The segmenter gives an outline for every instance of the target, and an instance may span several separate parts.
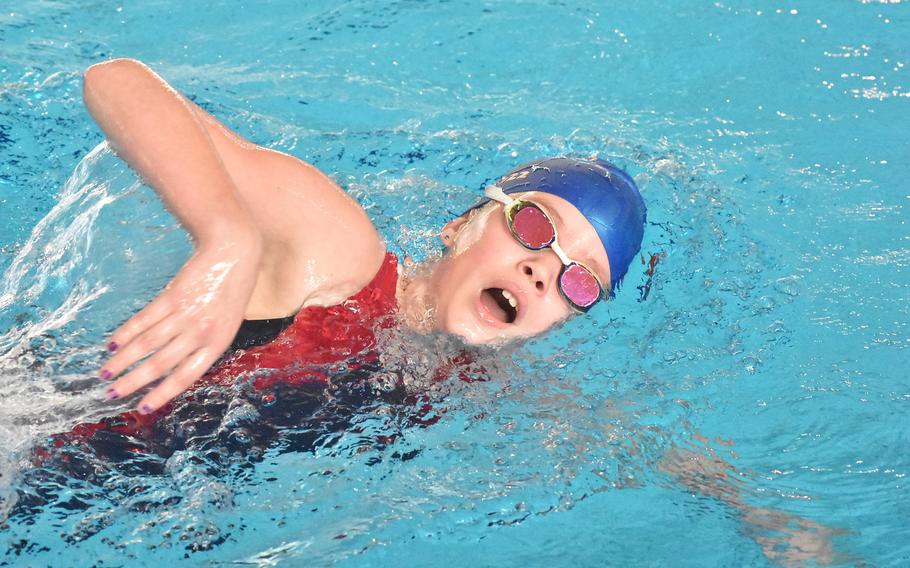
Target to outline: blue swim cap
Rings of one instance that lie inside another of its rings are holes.
[[[631,262],[640,250],[646,218],[646,206],[632,178],[616,166],[600,159],[552,158],[535,161],[518,167],[501,178],[496,184],[506,193],[536,191],[548,193],[562,198],[574,205],[588,220],[596,230],[608,256],[611,274],[610,288],[614,291],[626,273]]]

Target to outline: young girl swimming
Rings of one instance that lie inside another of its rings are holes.
[[[229,347],[253,347],[258,334],[270,339],[280,331],[277,344],[243,350],[226,364],[235,369],[292,363],[302,352],[289,347],[300,342],[326,344],[350,342],[351,332],[324,336],[326,318],[378,317],[366,306],[380,302],[384,314],[396,309],[399,321],[417,330],[450,332],[473,344],[494,343],[532,336],[612,295],[641,246],[646,209],[633,180],[614,166],[598,159],[555,158],[522,165],[486,190],[488,200],[446,224],[439,235],[449,253],[426,270],[401,272],[362,208],[328,177],[305,161],[247,142],[176,91],[141,62],[119,58],[90,67],[85,74],[84,97],[88,109],[116,151],[157,192],[193,238],[194,254],[154,300],[114,332],[107,347],[114,355],[100,368],[101,379],[115,381],[106,391],[109,398],[123,397],[161,379],[138,403],[139,413],[152,414],[199,379]],[[366,348],[371,341],[366,336],[343,349],[349,353]]]
[[[318,432],[347,431],[357,408],[382,395],[406,425],[424,426],[436,420],[417,394],[400,388],[377,394],[361,387],[382,370],[374,360],[374,328],[399,322],[417,330],[450,332],[470,343],[497,343],[533,335],[613,295],[641,245],[646,209],[630,177],[602,160],[557,158],[528,163],[507,174],[486,190],[488,199],[447,224],[439,234],[448,254],[423,270],[402,272],[359,205],[322,173],[299,159],[248,143],[178,93],[139,61],[115,60],[90,68],[85,77],[85,102],[115,149],[160,195],[193,237],[195,253],[158,297],[114,333],[108,347],[115,354],[101,368],[101,378],[114,381],[108,396],[122,398],[164,377],[141,401],[138,409],[50,437],[36,452],[14,514],[26,519],[52,499],[68,499],[54,475],[58,470],[107,490],[110,471],[124,473],[119,479],[166,473],[168,458],[181,449],[205,456],[206,467],[228,467],[234,449],[253,459],[280,438],[277,451],[312,451],[318,444],[313,428],[300,428],[302,423],[318,424]],[[735,470],[712,453],[709,458],[685,448],[673,448],[658,464],[688,489],[724,502],[741,515],[746,525],[775,535],[756,538],[767,556],[829,563],[831,529],[777,511],[750,506],[735,482]],[[224,424],[197,417],[227,412],[236,392],[213,389],[166,404],[199,380],[226,383],[257,367],[280,371],[254,376],[242,386],[256,426],[246,429],[243,419]],[[317,369],[342,363],[344,378],[333,376],[330,409],[319,392],[328,381]],[[371,441],[374,445],[392,444],[393,438],[384,434]],[[231,347],[234,352],[206,372]],[[436,373],[442,381],[450,369]]]

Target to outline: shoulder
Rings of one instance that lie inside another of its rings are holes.
[[[381,266],[385,248],[379,235],[363,208],[332,179],[313,165],[290,155],[253,144],[230,130],[206,112],[193,105],[206,128],[240,195],[255,221],[263,240],[263,253],[258,280],[247,313],[248,317],[273,317],[287,315],[305,306],[337,304],[368,284]]]
[[[367,286],[379,269],[385,254],[385,247],[375,227],[360,204],[327,175],[312,165],[288,155],[265,149],[256,149],[254,173],[246,177],[240,190],[254,212],[264,237],[264,255],[261,279],[272,291],[271,295],[283,305],[281,311],[316,305],[334,305]]]

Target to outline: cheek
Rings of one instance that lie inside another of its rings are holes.
[[[574,316],[576,313],[568,304],[558,291],[551,289],[549,293],[539,301],[534,303],[529,314],[525,328],[526,335],[536,335],[544,333],[548,331],[555,326],[561,325],[568,319]]]
[[[533,333],[541,333],[564,321],[574,313],[560,295],[538,305],[529,324],[535,328]]]
[[[434,298],[437,323],[442,330],[453,331],[451,327],[457,325],[469,315],[472,308],[469,304],[473,296],[473,289],[478,286],[471,280],[477,273],[477,261],[472,259],[473,254],[469,252],[458,256],[452,256],[443,260],[434,275],[433,288],[432,294]]]
[[[485,230],[467,233],[464,239],[454,244],[450,260],[452,264],[451,277],[460,283],[476,285],[480,282],[505,276],[503,271],[517,262],[516,257],[526,251],[513,240],[510,233],[500,231],[498,227],[488,225]]]

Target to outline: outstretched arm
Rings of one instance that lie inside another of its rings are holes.
[[[672,475],[684,486],[694,493],[714,498],[735,509],[744,523],[746,533],[758,543],[767,558],[783,566],[794,567],[809,565],[827,566],[857,560],[837,550],[834,546],[832,538],[845,532],[801,517],[778,510],[753,506],[748,503],[738,482],[740,475],[732,465],[720,457],[701,436],[696,435],[695,440],[705,445],[702,451],[675,446],[664,455],[659,464],[660,469]]]
[[[115,151],[160,195],[168,208],[191,234],[195,252],[167,287],[147,306],[114,332],[109,348],[117,353],[101,368],[102,378],[113,380],[144,357],[152,355],[114,383],[108,391],[111,398],[122,397],[162,377],[167,377],[139,402],[140,412],[150,413],[187,388],[207,370],[226,349],[239,326],[257,280],[263,239],[203,121],[202,113],[141,62],[121,58],[90,67],[84,75],[84,97],[87,108],[106,135]]]

